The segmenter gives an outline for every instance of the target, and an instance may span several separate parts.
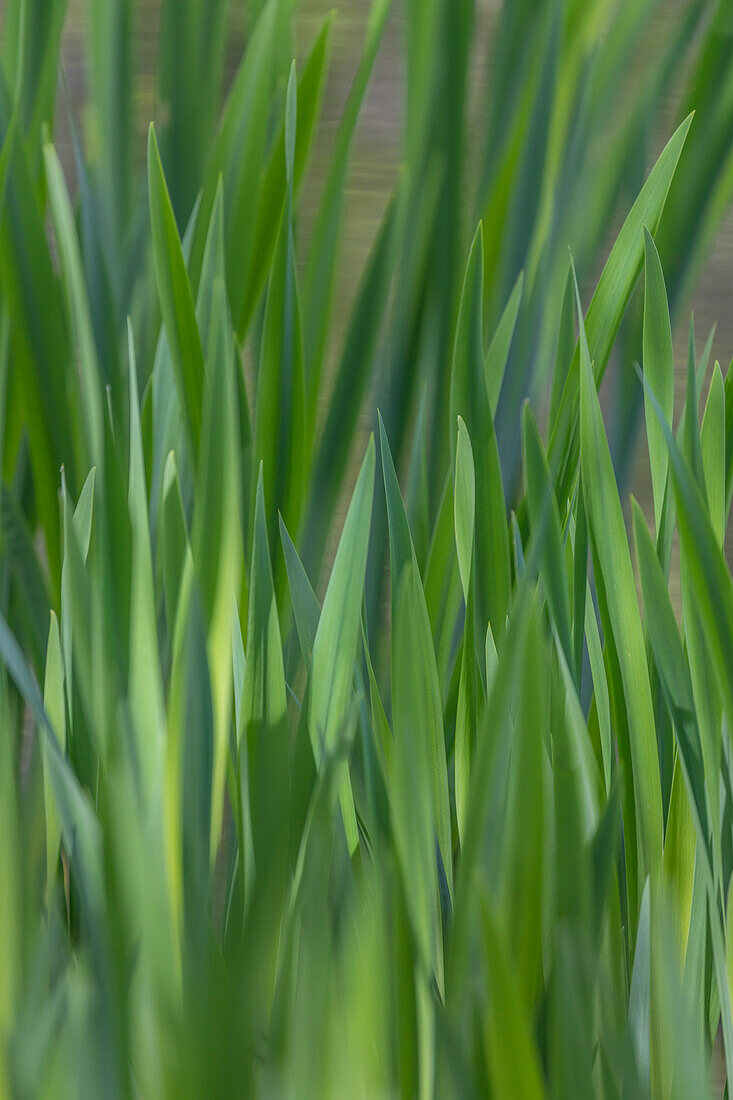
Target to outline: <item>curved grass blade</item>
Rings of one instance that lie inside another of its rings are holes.
[[[194,303],[172,206],[164,176],[154,128],[151,123],[148,140],[148,186],[155,272],[161,309],[192,455],[198,456],[201,431],[202,392],[204,373],[204,358],[194,310]]]
[[[458,437],[456,449],[455,470],[454,515],[456,546],[464,599],[468,604],[468,594],[471,577],[474,546],[475,512],[475,470],[470,436],[463,420],[459,415],[458,420]]]
[[[705,638],[714,667],[729,726],[733,729],[733,687],[729,672],[733,665],[733,583],[709,517],[705,499],[688,463],[654,400],[654,407],[663,426],[669,452],[670,471],[675,494],[681,545],[690,571],[691,589],[705,632]]]
[[[490,622],[496,639],[500,638],[504,630],[510,595],[510,556],[504,492],[497,444],[483,370],[484,362],[482,324],[483,298],[483,259],[482,228],[480,224],[471,247],[466,267],[457,323],[451,374],[450,397],[450,414],[452,424],[460,414],[464,419],[473,443],[476,472],[476,574],[477,622],[483,634],[484,623]],[[456,438],[451,433],[451,453],[455,459]]]
[[[455,470],[454,515],[456,546],[466,611],[461,652],[461,665],[455,726],[455,802],[459,838],[462,836],[467,808],[471,766],[478,712],[475,638],[474,587],[472,572],[474,551],[475,491],[475,475],[471,442],[464,422],[459,415]]]
[[[524,272],[521,271],[516,281],[498,324],[484,361],[484,374],[492,419],[495,415],[507,365],[522,298],[524,278]]]
[[[200,204],[196,216],[189,269],[192,285],[197,287],[211,217],[220,180],[223,186],[226,203],[226,220],[231,230],[227,245],[227,284],[233,316],[238,318],[242,305],[253,237],[256,230],[257,200],[260,186],[261,166],[265,153],[273,74],[273,50],[277,26],[277,0],[269,0],[253,28],[223,111],[220,127],[207,159]]]
[[[0,655],[9,673],[27,704],[44,738],[47,748],[48,769],[61,824],[63,842],[74,866],[78,869],[80,890],[89,918],[101,920],[103,915],[103,888],[102,839],[99,823],[73,772],[61,751],[38,690],[20,649],[4,617],[0,613]]]
[[[400,575],[395,609],[394,638],[393,720],[395,733],[390,786],[390,806],[396,847],[405,885],[405,895],[421,959],[428,973],[436,977],[440,990],[443,984],[442,945],[438,899],[438,880],[431,794],[431,747],[424,734],[429,719],[428,712],[429,701],[424,692],[420,653],[413,642],[420,634],[420,604],[418,591],[421,587],[415,559],[406,564]]]
[[[642,512],[636,501],[632,499],[633,522],[638,564],[645,608],[645,620],[666,700],[669,706],[678,740],[682,760],[693,797],[693,803],[700,825],[700,835],[706,838],[710,837],[705,789],[702,748],[696,717],[690,673],[661,566]],[[713,865],[710,851],[706,840],[709,863]]]
[[[348,712],[359,633],[360,613],[365,578],[374,482],[375,458],[374,440],[371,439],[358,477],[344,525],[327,589],[313,645],[308,706],[308,724],[315,758],[319,767],[325,752],[329,757],[340,748]],[[344,761],[340,787],[340,797],[350,854],[357,848],[358,838],[348,767]]]
[[[160,792],[163,758],[165,721],[164,717],[163,690],[159,661],[152,559],[148,518],[148,498],[145,473],[137,380],[137,370],[131,322],[128,326],[129,414],[130,426],[128,497],[132,536],[131,559],[129,690],[131,714],[138,738],[138,753],[143,782],[149,804]]]
[[[293,530],[297,529],[301,511],[306,459],[306,428],[301,317],[298,292],[292,219],[293,215],[293,169],[295,152],[296,96],[295,70],[293,66],[288,84],[286,115],[286,155],[287,197],[278,236],[266,300],[257,382],[253,472],[263,463],[265,497],[270,511],[268,519],[268,536],[272,545],[276,529],[275,518],[278,509],[285,521]]]
[[[425,699],[425,722],[424,733],[429,749],[432,810],[436,837],[450,896],[453,894],[453,867],[448,784],[441,696],[431,630],[422,584],[415,583],[405,590],[417,606],[410,614],[416,629],[412,645],[419,657],[415,662],[415,670],[421,677],[421,691]],[[379,422],[383,472],[389,525],[391,587],[394,606],[403,572],[408,566],[414,565],[414,577],[419,579],[419,570],[396,474],[381,416]],[[392,662],[394,667],[397,637],[392,633]]]
[[[702,460],[710,518],[718,544],[722,547],[725,536],[726,512],[725,489],[725,393],[720,365],[716,360],[710,385],[701,428],[701,442]]]
[[[66,747],[66,705],[64,689],[64,671],[58,619],[53,609],[50,614],[50,623],[46,659],[44,685],[44,706],[60,750],[64,754]],[[48,757],[49,750],[44,737],[42,748],[44,779],[44,803],[46,827],[46,897],[49,898],[57,870],[61,837],[61,828],[55,801]]]
[[[640,882],[650,873],[654,875],[660,866],[663,840],[661,786],[651,693],[634,578],[620,502],[590,359],[577,283],[576,298],[580,331],[580,400],[581,464],[584,495],[590,530],[605,589],[609,626],[614,638],[629,728],[631,774],[626,778],[633,786],[639,837],[626,837],[626,844],[639,843]]]
[[[356,425],[374,362],[381,321],[386,307],[399,232],[399,223],[404,214],[399,208],[403,196],[398,188],[390,201],[378,235],[363,273],[346,334],[325,422],[314,459],[306,527],[306,561],[317,561],[320,555],[349,458]],[[317,379],[306,376],[307,426],[309,439],[313,439],[317,401],[319,396]]]
[[[561,527],[549,469],[534,419],[529,404],[525,404],[522,418],[526,491],[534,539],[540,540],[543,547],[540,563],[540,575],[547,600],[552,624],[557,633],[569,666],[574,666],[571,632],[570,602]]]
[[[674,367],[671,326],[663,273],[658,253],[652,237],[645,225],[644,232],[645,266],[645,283],[643,341],[643,365],[650,389],[655,395],[668,423],[672,424],[674,404]],[[645,401],[645,415],[651,470],[656,531],[660,530],[668,461],[666,444],[653,411]]]
[[[691,114],[676,130],[657,161],[625,221],[606,263],[590,305],[585,323],[587,340],[595,384],[599,385],[605,371],[611,350],[640,270],[643,258],[643,226],[649,226],[651,233],[656,231],[692,119]],[[575,475],[578,449],[578,413],[581,369],[580,351],[577,347],[566,379],[556,421],[548,447],[550,466],[558,480],[558,500],[566,500]]]
[[[50,204],[53,216],[79,355],[83,384],[82,403],[86,432],[85,467],[94,464],[102,471],[104,464],[102,388],[89,307],[79,251],[79,246],[70,203],[60,163],[54,147],[46,144],[44,153]]]
[[[279,516],[279,526],[293,610],[304,665],[309,668],[320,615],[321,609],[306,572],[281,516]]]
[[[234,312],[238,339],[242,341],[247,332],[264,287],[271,264],[286,194],[285,124],[282,120],[263,174],[257,211],[248,277],[240,313]],[[331,17],[328,15],[303,65],[297,81],[297,103],[296,138],[293,168],[293,190],[296,195],[302,181],[315,132],[325,83],[329,52]]]
[[[243,781],[248,783],[247,813],[251,829],[254,868],[245,868],[246,896],[253,889],[255,876],[264,879],[275,871],[274,864],[284,859],[287,851],[283,826],[288,820],[286,810],[289,785],[289,758],[286,690],[282,648],[267,534],[263,479],[261,470],[257,486],[251,567],[246,650],[244,673],[242,726],[245,743],[240,750],[248,755]]]

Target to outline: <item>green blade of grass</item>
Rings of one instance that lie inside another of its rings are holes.
[[[55,612],[51,611],[44,679],[44,706],[62,754],[66,747],[66,704],[64,690],[64,672],[58,619]],[[44,738],[43,744],[44,794],[46,829],[46,895],[48,899],[57,871],[61,837],[61,827],[58,817],[50,771],[49,750]]]
[[[710,837],[705,789],[702,748],[696,719],[690,674],[661,567],[642,512],[637,503],[633,501],[633,522],[638,564],[645,608],[645,619],[657,665],[672,715],[679,744],[682,760],[693,796],[693,804],[699,819],[701,836]]]
[[[694,599],[705,631],[706,644],[714,665],[718,685],[728,718],[728,723],[733,722],[733,689],[728,671],[733,665],[733,585],[707,511],[706,504],[690,467],[669,428],[665,424],[665,433],[670,459],[670,469],[676,500],[681,546],[688,562]],[[658,418],[662,423],[662,415],[655,403]]]
[[[458,416],[458,439],[456,447],[455,470],[454,516],[456,547],[464,599],[468,604],[468,593],[471,576],[474,547],[475,502],[475,468],[470,437],[463,419]]]
[[[536,623],[531,628],[523,672],[524,679],[513,737],[512,757],[507,776],[505,827],[501,845],[501,864],[499,886],[500,911],[504,919],[508,943],[516,974],[516,993],[526,1007],[532,1006],[535,998],[539,976],[542,941],[542,929],[544,841],[543,805],[544,799],[544,750],[542,730],[548,702],[547,689],[542,687],[541,663],[548,658],[547,650],[541,646],[538,627]]]
[[[289,763],[286,690],[282,648],[267,534],[263,479],[261,470],[257,485],[251,568],[243,695],[242,731],[246,739],[240,750],[246,753],[247,810],[251,831],[254,868],[244,868],[248,894],[253,889],[255,875],[263,878],[278,873],[275,864],[285,856],[283,824],[287,825],[286,807],[289,783]]]
[[[464,419],[473,442],[476,472],[476,554],[479,565],[477,575],[477,621],[483,631],[485,622],[490,622],[496,639],[502,636],[509,602],[510,582],[509,546],[503,486],[497,445],[483,370],[482,291],[483,256],[482,229],[480,225],[473,240],[466,267],[456,329],[451,375],[450,410],[452,424],[460,414]],[[454,455],[456,441],[452,432],[450,452]]]
[[[585,323],[589,350],[596,386],[603,377],[611,349],[640,270],[643,257],[643,226],[649,226],[653,233],[659,223],[671,182],[692,120],[690,115],[673,134],[648,177],[619,234],[603,271],[591,303]],[[565,500],[574,475],[578,441],[577,417],[580,386],[580,351],[577,347],[568,373],[558,411],[558,416],[549,445],[549,455],[551,470],[560,478],[559,499]]]
[[[272,545],[276,530],[276,509],[281,512],[286,523],[295,531],[300,518],[306,469],[306,422],[301,315],[297,279],[292,221],[293,209],[293,174],[296,130],[296,82],[294,66],[288,84],[288,104],[286,110],[286,160],[287,196],[277,240],[266,300],[258,373],[253,452],[253,473],[263,463],[265,495],[269,507],[268,534]]]
[[[164,176],[154,129],[151,124],[148,142],[148,186],[155,272],[161,309],[186,425],[189,442],[194,460],[198,454],[201,431],[201,399],[204,371],[204,359],[195,315],[193,298],[184,260],[174,214]]]
[[[215,854],[221,826],[232,694],[231,609],[241,590],[243,521],[240,511],[241,496],[239,467],[240,457],[238,411],[234,372],[236,368],[231,322],[223,279],[215,278],[212,292],[212,318],[206,349],[207,374],[204,387],[200,455],[192,535],[192,546],[208,627],[207,639],[214,713],[214,740],[213,787],[211,802],[211,856]]]
[[[227,242],[227,284],[233,316],[238,317],[241,308],[255,223],[262,162],[265,154],[267,117],[270,106],[273,71],[272,58],[276,26],[277,3],[269,2],[252,31],[244,56],[239,66],[223,111],[219,130],[208,156],[191,250],[190,274],[193,286],[197,285],[211,216],[220,179],[225,190],[227,224],[233,229]]]
[[[375,455],[374,441],[370,440],[345,521],[325,597],[313,645],[310,679],[308,723],[315,759],[319,765],[324,753],[331,755],[338,749],[344,734],[344,723],[347,717],[359,631],[360,611],[364,585],[374,481]],[[350,852],[355,850],[358,840],[348,769],[344,762],[341,783],[341,804]]]
[[[29,529],[20,504],[10,486],[2,485],[0,489],[0,552],[9,582],[12,578],[17,610],[19,631],[27,648],[30,652],[35,669],[39,674],[43,667],[47,636],[47,623],[51,606],[47,582],[34,549],[32,533]]]
[[[576,297],[580,330],[581,462],[584,494],[590,529],[605,588],[610,625],[616,644],[625,704],[628,715],[632,771],[627,780],[633,784],[639,835],[633,840],[639,845],[640,875],[655,874],[660,864],[662,851],[662,812],[660,779],[652,701],[634,578],[620,503],[588,349],[579,297],[576,283]],[[627,845],[632,843],[632,837],[626,837]]]
[[[725,396],[723,380],[719,364],[716,360],[710,385],[701,428],[701,444],[703,468],[710,518],[718,543],[722,547],[725,536],[726,512],[725,489]]]
[[[498,402],[509,358],[509,354],[516,327],[522,296],[524,280],[524,273],[520,272],[500,319],[484,360],[484,374],[492,419],[495,417]]]
[[[83,382],[82,403],[86,432],[86,466],[93,464],[103,470],[103,424],[102,391],[87,294],[85,288],[78,243],[71,207],[58,156],[52,146],[46,145],[44,152],[50,204],[54,221],[78,350]]]
[[[412,613],[412,622],[418,626],[414,638],[414,645],[421,658],[417,663],[422,681],[421,690],[425,699],[425,726],[424,735],[428,743],[433,820],[440,855],[451,898],[453,891],[452,849],[447,771],[440,687],[430,626],[422,583],[414,583],[407,591],[417,605]],[[397,478],[383,423],[380,416],[380,437],[385,490],[389,523],[391,588],[393,605],[396,601],[402,574],[407,566],[414,565],[414,577],[419,578],[416,558]],[[397,638],[392,634],[392,659],[394,664]]]
[[[545,544],[541,562],[540,573],[553,625],[557,633],[568,663],[573,664],[570,604],[560,521],[553,490],[550,472],[530,406],[526,404],[523,411],[523,443],[527,498],[534,536]]]
[[[454,518],[456,548],[466,610],[461,651],[461,666],[455,726],[455,802],[459,838],[462,836],[467,808],[474,735],[477,722],[476,659],[474,632],[474,592],[472,574],[474,546],[475,498],[475,472],[470,438],[464,422],[459,415],[455,467]]]
[[[130,432],[130,457],[128,487],[128,502],[132,532],[131,563],[129,691],[132,718],[136,727],[140,765],[147,798],[150,802],[158,796],[162,768],[165,725],[162,684],[159,663],[152,559],[148,518],[148,496],[145,475],[137,379],[137,369],[131,323],[128,328],[128,353]]]
[[[645,266],[645,287],[643,341],[643,363],[650,390],[654,393],[669,423],[672,424],[674,401],[674,367],[671,326],[665,284],[658,253],[652,237],[645,225],[644,232]],[[656,528],[659,532],[667,473],[667,450],[654,413],[647,403],[644,407],[650,459]]]
[[[234,313],[238,338],[242,340],[247,332],[267,278],[275,245],[286,195],[285,148],[285,125],[282,121],[263,172],[248,275],[240,311]],[[331,17],[327,17],[301,69],[297,83],[297,103],[296,140],[293,170],[293,192],[297,195],[305,170],[315,133],[325,84],[329,53]]]
[[[419,650],[415,649],[413,639],[419,635],[419,576],[414,559],[406,564],[400,575],[395,610],[395,627],[393,702],[395,735],[391,779],[391,810],[395,841],[405,885],[405,894],[421,959],[430,974],[435,975],[440,989],[443,985],[442,950],[439,927],[438,890],[430,772],[430,745],[423,733],[428,722],[428,699],[425,695]]]
[[[48,769],[60,819],[64,843],[78,869],[80,890],[90,919],[100,919],[103,913],[103,893],[102,840],[99,823],[71,768],[62,754],[39,692],[21,651],[4,617],[0,614],[0,656],[29,708],[44,738],[47,748]]]
[[[378,235],[363,273],[346,334],[323,430],[315,453],[305,534],[306,561],[318,561],[348,462],[358,418],[375,361],[375,354],[381,320],[386,307],[392,268],[399,236],[398,229],[403,212],[399,209],[402,196],[399,188],[390,201]],[[315,428],[316,400],[319,396],[318,381],[308,376],[306,390],[309,439],[313,439]]]
[[[280,533],[287,573],[294,616],[303,660],[307,669],[310,665],[311,657],[321,611],[318,601],[297,551],[280,516],[279,521]]]
[[[485,1021],[485,1044],[489,1075],[492,1085],[492,1093],[503,1100],[519,1095],[540,1100],[545,1095],[540,1062],[526,1006],[512,977],[513,962],[498,920],[492,909],[491,903],[484,892],[482,910],[482,935],[487,971],[490,975]]]

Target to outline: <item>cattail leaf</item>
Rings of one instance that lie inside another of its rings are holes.
[[[479,715],[478,677],[476,663],[473,584],[469,581],[466,591],[466,610],[460,660],[460,675],[456,708],[454,760],[456,817],[459,839],[463,836],[468,808],[471,768],[475,747],[475,739]]]
[[[692,119],[690,115],[676,130],[658,159],[624,223],[607,261],[592,300],[585,323],[590,360],[593,365],[593,377],[597,387],[603,377],[613,343],[641,268],[644,242],[642,230],[645,225],[654,233],[659,223]],[[577,347],[566,379],[556,421],[548,449],[551,469],[561,480],[558,496],[561,501],[566,499],[576,469],[578,438],[578,414],[581,371],[580,351]]]
[[[523,672],[524,681],[519,703],[506,791],[505,830],[502,841],[501,876],[499,890],[500,906],[516,971],[518,989],[526,1006],[533,1003],[537,986],[541,956],[544,843],[543,807],[544,793],[543,768],[544,747],[541,733],[548,706],[547,689],[542,687],[541,666],[550,656],[540,644],[539,632],[536,625],[531,625]]]
[[[449,469],[440,495],[430,543],[423,581],[426,604],[433,637],[436,660],[443,699],[446,695],[452,666],[455,621],[460,611],[462,591],[455,547],[454,490],[454,477]]]
[[[256,227],[257,204],[252,199],[258,195],[263,161],[266,150],[267,125],[273,78],[273,50],[277,25],[277,3],[270,0],[253,29],[224,107],[219,129],[207,158],[200,204],[196,215],[195,230],[191,244],[190,273],[193,287],[198,284],[209,227],[219,181],[223,183],[227,223],[231,229],[226,258],[227,283],[233,316],[238,318],[242,306],[249,259]]]
[[[494,639],[490,624],[487,627],[485,646],[486,693],[489,696],[498,667],[498,656]]]
[[[158,562],[162,577],[163,596],[169,635],[172,642],[186,557],[192,557],[181,493],[175,453],[170,451],[164,469],[158,536]]]
[[[568,266],[561,306],[553,375],[548,416],[548,436],[553,433],[568,372],[572,362],[577,341],[575,331],[575,305],[573,267],[572,261]]]
[[[48,772],[56,801],[64,844],[79,874],[79,883],[87,913],[90,919],[101,919],[103,914],[103,900],[102,839],[99,823],[69,764],[62,754],[55,732],[51,725],[38,689],[17,642],[4,617],[0,614],[0,657],[29,708],[44,738],[47,749]]]
[[[666,826],[663,865],[665,883],[669,886],[671,914],[674,921],[674,929],[680,972],[684,964],[693,906],[695,857],[697,838],[697,830],[688,798],[683,766],[678,755],[675,761],[671,789],[668,817]]]
[[[733,664],[733,584],[709,517],[706,503],[689,464],[669,429],[665,430],[670,462],[670,469],[676,500],[681,547],[690,573],[692,597],[704,628],[706,645],[716,673],[717,684],[729,723],[733,723],[733,689],[728,671]],[[663,416],[654,404],[660,423]]]
[[[542,548],[540,573],[553,625],[557,633],[568,663],[573,665],[570,604],[560,521],[549,469],[537,428],[529,404],[525,404],[522,417],[524,461],[528,503],[534,538]]]
[[[306,458],[306,429],[301,318],[292,221],[292,184],[291,180],[277,240],[267,293],[258,371],[253,452],[253,472],[263,465],[265,497],[268,505],[268,534],[271,545],[276,533],[275,518],[279,510],[290,529],[297,530],[301,512]],[[294,96],[295,82],[292,78],[288,86]]]
[[[517,1095],[538,1100],[545,1095],[540,1061],[526,1004],[513,977],[514,965],[511,953],[502,934],[500,922],[492,909],[492,905],[484,892],[481,909],[482,925],[482,939],[487,973],[490,977],[487,993],[486,1018],[486,1042],[492,1093],[505,1100]]]
[[[688,462],[696,483],[705,496],[704,475],[700,437],[699,409],[702,383],[702,371],[696,362],[693,318],[691,314],[686,379],[686,392],[685,403],[679,427],[679,439],[681,450]]]
[[[194,303],[172,206],[164,176],[154,128],[151,124],[148,141],[148,186],[155,272],[159,299],[190,446],[194,457],[198,456],[201,428],[202,391],[204,374],[204,358],[194,310]]]
[[[288,820],[285,812],[289,783],[289,759],[286,691],[282,649],[267,535],[263,480],[261,472],[257,486],[251,568],[243,694],[242,731],[246,740],[239,750],[247,754],[248,803],[247,808],[252,835],[254,866],[246,876],[251,890],[255,876],[272,874],[272,860],[285,854],[281,825]]]
[[[392,601],[395,605],[403,571],[409,566],[414,566],[412,584],[406,588],[404,598],[415,602],[416,606],[410,613],[412,623],[417,625],[413,643],[415,655],[415,675],[420,674],[425,704],[425,720],[424,733],[428,746],[430,765],[431,802],[434,828],[441,860],[451,896],[453,887],[452,849],[447,769],[440,688],[428,613],[406,515],[384,425],[380,418],[380,434],[382,461],[389,525]],[[394,665],[397,637],[392,633],[392,660]]]
[[[55,612],[51,610],[44,680],[44,707],[61,752],[66,749],[66,704],[64,690],[64,670],[58,619]],[[56,806],[48,758],[49,750],[44,737],[43,744],[44,787],[44,804],[46,824],[46,894],[48,898],[57,871],[61,834],[61,827]]]
[[[649,384],[650,391],[654,393],[668,422],[672,423],[674,403],[674,367],[671,326],[665,285],[661,264],[654,240],[645,225],[644,231],[645,265],[645,287],[643,341],[643,368]],[[667,452],[662,433],[658,425],[653,409],[649,408],[648,401],[645,405],[645,416],[651,469],[656,528],[659,532],[667,472]]]
[[[392,768],[393,744],[393,735],[384,709],[367,643],[365,632],[362,625],[362,638],[369,685],[372,726],[384,780],[388,783]]]
[[[319,621],[321,609],[306,572],[281,516],[279,520],[280,533],[286,567],[295,622],[303,660],[307,669],[310,665],[311,657]]]
[[[483,262],[482,227],[478,227],[471,247],[466,267],[457,323],[451,372],[450,413],[454,424],[459,414],[463,417],[473,444],[476,473],[476,501],[477,619],[483,633],[484,623],[490,622],[496,638],[501,636],[509,603],[510,583],[509,545],[504,494],[498,450],[483,372],[482,292]],[[456,438],[451,434],[451,453],[455,460]]]
[[[720,364],[716,361],[712,377],[701,428],[701,444],[703,468],[710,518],[718,543],[722,547],[725,535],[726,513],[725,488],[725,394]]]
[[[152,798],[159,791],[165,728],[162,686],[159,663],[152,560],[148,516],[148,497],[146,485],[137,381],[137,370],[132,329],[129,324],[128,334],[129,407],[130,411],[130,463],[128,485],[128,502],[132,533],[131,564],[129,686],[132,717],[137,732],[139,761],[147,797]]]
[[[247,280],[243,287],[241,308],[235,299],[232,304],[238,338],[242,340],[248,329],[271,267],[283,206],[286,196],[285,145],[284,120],[279,129],[263,172],[253,232],[253,240]],[[315,133],[327,74],[332,16],[328,15],[324,22],[299,73],[297,87],[297,103],[296,142],[293,168],[293,194],[297,195],[302,180]],[[248,196],[242,191],[242,201],[247,202]]]
[[[485,358],[483,367],[492,419],[495,415],[515,330],[523,291],[524,273],[520,272],[497,326]]]
[[[46,145],[44,152],[50,202],[61,258],[81,369],[84,419],[86,432],[86,449],[84,453],[88,465],[92,464],[104,468],[102,390],[93,332],[78,243],[70,202],[58,156],[52,145]]]
[[[50,608],[50,597],[46,580],[34,549],[32,533],[28,526],[20,503],[9,486],[1,485],[0,490],[0,550],[8,578],[12,579],[19,623],[19,633],[30,652],[35,669],[40,673],[43,668],[48,634],[47,625]]]
[[[642,879],[646,869],[653,875],[659,867],[662,851],[662,811],[660,778],[651,693],[633,571],[621,508],[588,349],[579,297],[576,284],[580,338],[581,426],[581,464],[585,502],[594,549],[604,582],[610,631],[614,636],[630,737],[631,773],[626,780],[632,784],[637,815],[639,856]]]
[[[725,499],[726,519],[729,515],[733,493],[733,359],[725,376],[724,390],[725,410]]]
[[[462,587],[466,604],[468,604],[468,594],[471,577],[474,542],[475,498],[475,475],[472,446],[465,423],[459,415],[458,420],[458,439],[456,448],[455,471],[454,516],[456,546]]]
[[[315,759],[319,766],[325,752],[330,755],[341,749],[345,732],[359,634],[360,612],[365,576],[374,481],[375,456],[374,441],[370,441],[355,487],[338,546],[313,645],[310,678],[308,723]],[[359,844],[348,769],[344,762],[340,784],[340,798],[350,853]]]
[[[390,201],[377,237],[361,278],[335,377],[334,386],[321,436],[314,458],[306,528],[308,561],[317,558],[330,521],[350,455],[358,419],[374,362],[381,321],[387,304],[391,275],[398,238],[401,192],[399,187]],[[308,437],[312,439],[316,409],[316,400],[319,394],[318,379],[306,374],[306,391]],[[305,359],[306,370],[312,368]]]
[[[208,627],[207,641],[214,712],[214,749],[211,833],[212,859],[218,842],[223,800],[232,696],[231,608],[240,591],[243,556],[242,544],[243,518],[240,512],[240,448],[233,337],[224,283],[217,277],[212,290],[212,323],[208,334],[206,350],[207,373],[204,386],[201,443],[192,535],[192,549]]]
[[[455,465],[454,515],[456,546],[466,611],[461,652],[461,666],[455,724],[455,791],[456,813],[459,837],[463,831],[467,807],[473,744],[478,714],[477,682],[474,631],[474,592],[472,573],[474,545],[475,493],[475,476],[471,443],[465,424],[459,415]]]
[[[431,796],[431,746],[424,733],[429,721],[428,709],[429,701],[425,694],[419,649],[413,643],[420,634],[420,582],[415,560],[406,563],[398,581],[394,631],[395,638],[394,657],[393,704],[395,733],[391,782],[391,812],[396,846],[405,885],[405,895],[421,957],[429,972],[436,976],[439,990],[443,986],[442,947],[439,928],[438,881],[435,853],[435,837]]]
[[[15,362],[7,397],[9,428],[12,410],[28,431],[30,462],[39,520],[45,534],[52,586],[57,596],[61,572],[59,514],[57,496],[59,465],[66,463],[75,492],[89,462],[83,451],[82,433],[71,428],[82,417],[80,392],[76,380],[68,377],[66,367],[71,352],[62,292],[51,257],[45,223],[46,212],[37,192],[35,176],[20,125],[18,110],[11,111],[10,95],[4,75],[0,75],[0,117],[3,127],[3,141],[0,156],[0,181],[2,188],[0,239],[0,266],[7,323],[13,320],[4,338]],[[8,12],[8,33],[13,13]],[[47,11],[40,18],[47,21]]]

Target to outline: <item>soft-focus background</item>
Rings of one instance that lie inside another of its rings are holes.
[[[405,90],[404,11],[398,1],[391,16],[361,113],[349,175],[342,244],[338,259],[333,330],[340,335],[339,318],[346,318],[363,265],[377,230],[398,171],[404,139]],[[327,12],[335,10],[331,60],[319,134],[300,206],[300,236],[306,242],[344,104],[360,56],[371,0],[301,0],[295,18],[295,55],[302,57]],[[691,297],[699,353],[713,325],[717,324],[709,370],[718,358],[725,371],[733,353],[733,311],[731,307],[733,263],[733,210],[728,209],[719,223]],[[73,111],[89,143],[94,141],[93,129],[84,108],[89,76],[85,68],[86,0],[70,0],[63,36],[62,58],[69,96],[60,88],[55,138],[72,188],[75,181],[68,112]],[[147,125],[151,119],[165,123],[165,105],[159,102],[157,76],[159,16],[157,0],[138,0],[135,27],[136,147],[141,173],[145,162]],[[492,84],[492,43],[501,5],[499,0],[478,0],[469,83],[469,112],[468,153],[488,120]],[[653,16],[630,70],[641,77],[654,66],[679,25],[683,5],[680,0],[665,0]],[[654,144],[641,152],[648,170],[679,119],[679,99],[688,73],[682,68],[660,100],[652,127]],[[225,87],[232,78],[247,39],[247,29],[256,5],[231,3],[228,18]],[[651,488],[647,451],[638,434],[628,474],[628,486],[651,515]],[[690,310],[682,313],[674,328],[678,415],[684,395]],[[609,424],[618,430],[614,402],[617,373],[612,367],[605,376],[602,397]],[[621,199],[607,243],[607,252],[634,196],[630,193]],[[597,271],[582,272],[586,306],[605,256],[599,256]],[[601,170],[609,149],[603,135],[595,137],[593,153]],[[676,567],[672,568],[673,595],[677,603]],[[726,550],[731,559],[731,532],[729,528]],[[633,85],[619,93],[633,98]],[[364,433],[372,423],[363,420]]]
[[[667,316],[655,255],[661,256],[675,329],[676,419],[698,380],[687,366],[690,309],[694,309],[697,362],[717,321],[707,375],[733,353],[729,282],[733,254],[733,0],[0,0],[0,191],[0,552],[0,808],[0,1098],[6,1094],[3,1054],[23,1096],[231,1096],[233,1090],[266,1096],[431,1095],[445,1096],[540,1095],[592,1094],[591,1076],[609,1076],[608,1094],[705,1096],[708,1067],[719,1082],[721,1015],[729,1092],[733,1081],[733,1025],[728,986],[733,956],[733,763],[722,730],[732,728],[733,594],[718,551],[732,480],[733,371],[722,400],[718,373],[703,457],[690,415],[683,443],[709,496],[709,523],[677,467],[685,601],[669,511],[657,495],[659,564],[642,518],[633,514],[645,603],[641,618],[587,358],[575,350],[574,264],[585,310],[604,269],[587,330],[626,518],[631,491],[654,524],[637,357],[670,382]],[[657,340],[641,337],[645,276]],[[549,448],[551,474],[523,399],[528,395]],[[587,597],[588,536],[599,600]],[[632,202],[635,215],[604,268]],[[549,484],[560,507],[547,527]],[[535,562],[547,612],[533,594]],[[572,612],[561,574],[572,572]],[[231,87],[223,129],[215,121]]]

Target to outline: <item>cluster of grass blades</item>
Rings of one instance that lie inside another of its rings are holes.
[[[0,78],[0,1094],[16,1097],[100,1096],[703,1097],[733,1075],[733,584],[723,548],[733,489],[733,378],[690,340],[684,408],[675,410],[672,328],[733,185],[733,81],[728,4],[681,3],[670,39],[616,110],[612,94],[629,74],[628,51],[656,14],[655,0],[507,2],[499,19],[493,101],[484,148],[469,157],[466,79],[474,13],[472,0],[408,1],[406,165],[384,215],[336,355],[331,310],[351,141],[391,4],[375,0],[302,269],[296,261],[298,212],[326,80],[330,17],[299,67],[288,60],[289,0],[254,3],[248,45],[219,120],[226,0],[168,0],[161,9],[161,85],[166,125],[149,133],[145,179],[135,180],[131,0],[89,5],[92,138],[73,131],[78,196],[73,205],[51,137],[64,0],[5,0]],[[638,174],[637,154],[661,94],[684,59],[697,116],[676,128],[631,205],[585,312],[567,242],[581,271],[591,264],[618,198]],[[653,525],[634,501],[627,525],[597,391],[613,353],[626,422],[643,411],[653,488]],[[679,538],[681,610],[669,600],[672,548]],[[605,171],[593,164],[592,134],[611,135]],[[369,409],[375,431],[364,448],[355,428]],[[543,431],[528,401],[549,393]]]

